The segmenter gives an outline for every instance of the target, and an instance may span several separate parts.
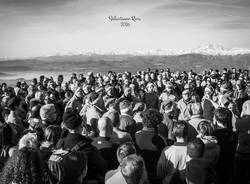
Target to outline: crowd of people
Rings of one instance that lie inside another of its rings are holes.
[[[155,184],[230,184],[235,183],[246,184],[250,182],[250,79],[249,71],[235,68],[222,70],[212,69],[207,70],[202,73],[172,71],[168,68],[159,70],[147,69],[133,74],[129,72],[118,73],[111,71],[104,74],[90,72],[86,75],[73,73],[67,82],[61,74],[56,78],[41,76],[30,81],[18,81],[14,87],[9,86],[4,82],[0,86],[0,184],[35,184],[39,183],[52,184]]]

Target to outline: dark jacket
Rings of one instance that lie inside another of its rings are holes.
[[[93,140],[92,145],[96,147],[101,153],[102,157],[104,158],[108,165],[108,170],[114,169],[117,168],[118,164],[118,163],[115,158],[116,158],[116,150],[118,146],[117,144],[113,144],[108,137],[103,137],[99,136]]]
[[[215,183],[217,179],[216,178],[216,174],[213,167],[213,163],[207,160],[201,159],[193,159],[189,162],[187,163],[186,172],[187,183],[197,184],[206,183]]]
[[[250,153],[250,122],[250,115],[245,115],[242,119],[238,119],[236,122],[236,128],[238,135],[238,144],[237,151],[241,153]]]
[[[88,170],[86,178],[89,179],[96,179],[104,176],[106,172],[106,162],[101,155],[101,153],[92,145],[91,144],[92,140],[85,137],[79,134],[75,134],[69,133],[65,138],[61,139],[58,141],[57,148],[70,149],[72,149],[75,145],[81,141],[86,143],[78,150],[81,151],[82,151],[87,155],[88,159]]]

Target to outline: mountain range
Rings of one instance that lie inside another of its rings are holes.
[[[174,56],[186,54],[192,54],[213,55],[219,55],[223,56],[228,55],[234,56],[237,55],[250,54],[250,49],[246,48],[241,48],[237,47],[229,48],[223,47],[222,45],[216,44],[209,44],[205,45],[205,44],[192,49],[182,50],[167,50],[161,49],[145,51],[113,51],[109,52],[100,50],[88,51],[76,52],[78,53],[70,52],[65,54],[59,53],[54,56],[65,56],[84,55],[88,56],[97,55],[122,55],[141,56]]]
[[[239,55],[250,54],[250,49],[246,48],[232,47],[234,48],[227,48],[221,45],[217,44],[204,44],[192,49],[182,50],[166,50],[162,49],[143,51],[112,51],[108,52],[108,51],[97,50],[89,51],[71,52],[63,53],[59,53],[52,55],[46,55],[35,57],[10,58],[8,57],[0,58],[0,62],[2,60],[23,59],[39,59],[49,57],[62,57],[79,56],[83,56],[110,55],[119,55],[140,56],[175,56],[187,54],[198,54],[214,56],[232,56]]]

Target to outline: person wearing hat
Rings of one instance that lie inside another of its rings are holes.
[[[96,178],[99,182],[103,182],[106,171],[107,165],[106,161],[104,160],[99,151],[98,149],[91,144],[92,140],[82,135],[83,126],[82,125],[82,120],[78,113],[74,111],[69,110],[64,113],[63,117],[63,121],[62,125],[69,131],[68,135],[64,138],[62,138],[58,141],[57,146],[58,149],[62,148],[65,149],[71,149],[77,144],[82,143],[78,151],[84,152],[87,156],[88,170],[85,179],[89,179],[96,180]]]

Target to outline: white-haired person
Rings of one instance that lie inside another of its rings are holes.
[[[116,151],[116,155],[117,161],[119,164],[118,168],[114,169],[115,170],[110,170],[106,173],[105,177],[105,181],[109,180],[113,176],[118,172],[120,172],[120,165],[124,158],[129,155],[132,154],[136,154],[136,152],[137,152],[135,147],[133,143],[131,142],[126,142],[124,143],[119,145],[119,146]]]
[[[120,168],[119,171],[106,181],[105,184],[118,184],[116,183],[123,184],[149,184],[149,182],[147,178],[147,174],[144,161],[143,158],[135,154],[130,154],[124,158],[120,164]]]

